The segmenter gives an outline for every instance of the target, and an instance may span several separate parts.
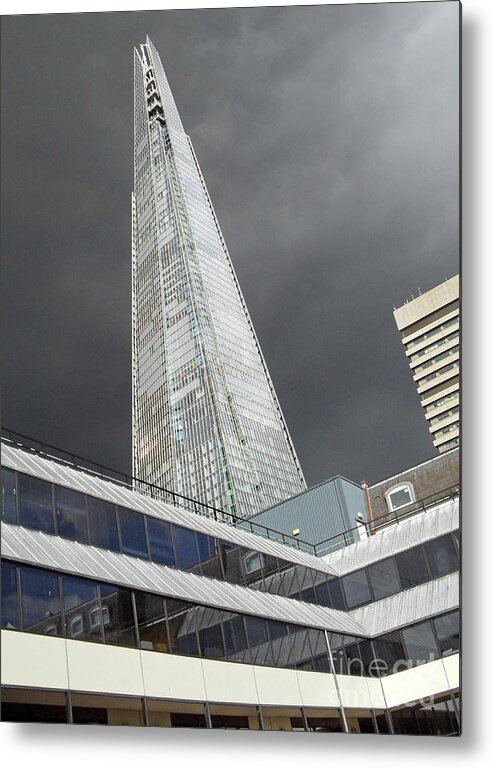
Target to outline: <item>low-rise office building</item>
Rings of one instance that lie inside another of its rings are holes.
[[[459,734],[459,601],[458,500],[450,499],[376,535],[354,543],[323,558],[299,548],[299,542],[286,536],[284,545],[266,528],[261,536],[139,493],[130,487],[8,443],[2,451],[2,715],[4,720],[157,726],[392,733],[428,733],[448,735]]]

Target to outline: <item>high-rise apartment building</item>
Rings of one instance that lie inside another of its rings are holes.
[[[459,445],[459,373],[460,361],[459,338],[459,277],[455,276],[393,311],[397,325],[402,334],[402,339],[417,388],[428,422],[434,445],[441,454]]]
[[[133,476],[244,517],[296,494],[306,487],[298,460],[191,143],[184,130],[157,51],[148,38],[135,52],[133,245]]]

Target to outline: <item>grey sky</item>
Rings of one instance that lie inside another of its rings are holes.
[[[355,480],[375,481],[435,454],[393,318],[392,308],[458,272],[459,253],[458,116],[458,2],[419,3],[4,17],[2,21],[2,107],[3,425],[123,470],[130,470],[130,360],[130,194],[132,187],[133,48],[149,34],[160,53],[186,130],[194,145],[309,486],[339,472]]]

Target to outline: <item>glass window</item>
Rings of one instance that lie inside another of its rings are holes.
[[[243,651],[247,648],[247,643],[243,618],[241,615],[237,615],[223,622],[223,629],[226,652],[229,656]]]
[[[460,650],[460,628],[459,611],[454,611],[432,619],[433,621],[437,637],[440,656],[447,656]]]
[[[136,609],[139,632],[140,644],[141,649],[146,650],[151,650],[163,652],[169,652],[169,646],[167,632],[165,603],[163,598],[156,595],[139,592],[135,592]]]
[[[411,483],[407,483],[391,489],[385,493],[390,511],[394,511],[411,503],[415,500],[414,493]]]
[[[26,567],[21,567],[21,588],[23,627],[26,631],[42,634],[52,634],[61,635],[61,610],[58,575],[47,571]]]
[[[347,604],[349,609],[365,604],[371,600],[371,594],[366,573],[364,569],[360,569],[342,578]]]
[[[315,602],[319,605],[327,607],[332,607],[331,602],[329,590],[327,580],[315,586]]]
[[[173,535],[175,551],[176,566],[181,569],[188,570],[197,566],[199,561],[198,556],[195,533],[193,530],[174,525],[173,530]]]
[[[251,647],[262,643],[268,640],[266,620],[262,618],[251,616],[245,616],[245,620],[248,642]]]
[[[406,658],[406,654],[403,647],[400,632],[392,632],[373,640],[375,662],[370,669],[370,676],[376,677],[397,672],[402,668],[402,664]]]
[[[248,575],[262,570],[263,562],[263,558],[261,553],[252,551],[244,555],[243,559],[245,571]]]
[[[371,585],[373,586],[374,599],[378,600],[394,594],[401,590],[401,585],[395,562],[393,558],[389,558],[368,566],[367,570]]]
[[[63,599],[65,614],[66,635],[73,638],[77,633],[77,639],[89,640],[96,642],[102,642],[101,622],[95,626],[91,617],[93,613],[99,612],[98,592],[96,583],[76,577],[64,576],[62,579]]]
[[[421,546],[418,546],[397,554],[395,557],[397,568],[401,582],[402,589],[410,588],[425,582],[429,580],[429,573],[428,569]]]
[[[37,478],[26,475],[19,474],[20,519],[22,525],[33,529],[50,533],[54,533],[54,523],[52,499],[52,491],[51,484]]]
[[[430,568],[432,578],[436,578],[453,572],[458,570],[459,566],[459,561],[456,549],[451,534],[425,542],[424,547]]]
[[[202,608],[198,616],[198,620],[199,632],[198,630],[200,648],[202,656],[208,658],[222,658],[224,655],[224,649],[221,628],[221,615],[219,611],[208,608]]]
[[[57,531],[59,536],[77,541],[81,543],[88,543],[88,531],[87,518],[84,495],[73,490],[66,488],[55,486],[55,507],[57,523]]]
[[[128,647],[136,647],[136,641],[134,619],[131,595],[130,590],[111,585],[101,585],[101,598],[103,610],[106,614],[107,619],[104,623],[104,638],[106,643]]]
[[[216,558],[216,542],[215,538],[202,533],[196,532],[197,545],[198,549],[199,557],[201,563],[206,563],[210,560]]]
[[[345,610],[346,607],[340,579],[335,578],[327,581],[327,587],[329,592],[330,600],[330,607],[340,610]]]
[[[174,555],[170,524],[152,517],[147,517],[147,526],[149,539],[150,557],[152,561],[174,567],[175,565],[175,559]]]
[[[123,553],[133,556],[148,559],[148,554],[146,538],[144,516],[136,511],[120,507],[119,506],[118,511],[122,548]]]
[[[15,629],[19,628],[19,617],[16,570],[16,566],[8,562],[1,562],[1,624],[2,628],[11,629]]]
[[[407,654],[407,659],[417,665],[431,661],[438,657],[438,653],[436,643],[431,624],[428,620],[402,630],[402,635]]]
[[[2,520],[8,523],[17,523],[16,506],[16,493],[15,472],[3,467],[1,468],[2,490]]]
[[[166,602],[171,648],[171,652],[176,654],[198,656],[199,654],[196,627],[196,616],[197,606],[170,598],[166,598]]]
[[[120,551],[116,514],[116,509],[114,505],[105,501],[91,497],[87,497],[87,506],[89,518],[90,538],[90,543],[95,546],[115,551]]]

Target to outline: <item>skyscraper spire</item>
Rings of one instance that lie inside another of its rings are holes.
[[[157,51],[149,39],[135,51],[133,238],[132,300],[133,304],[133,474],[144,480],[233,513],[245,517],[303,490],[306,486],[298,460],[189,137],[185,133]]]

